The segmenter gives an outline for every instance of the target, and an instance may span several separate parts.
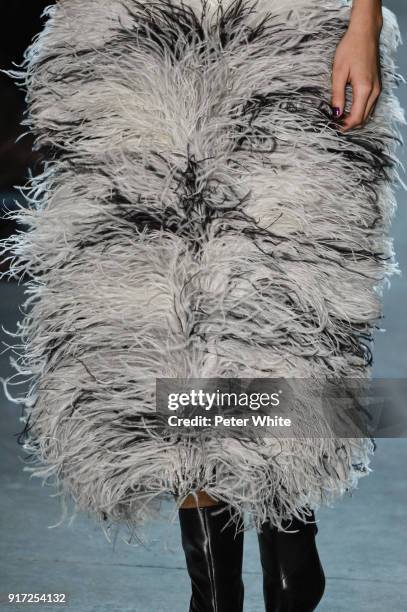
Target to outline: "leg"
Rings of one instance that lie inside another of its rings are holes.
[[[296,519],[286,522],[284,527],[296,533],[287,533],[279,531],[266,522],[263,526],[262,532],[258,534],[261,561],[263,572],[263,588],[266,612],[311,612],[315,609],[322,597],[325,587],[325,577],[316,546],[315,537],[318,530],[315,524],[308,524]],[[315,520],[314,512],[309,520]]]
[[[190,605],[190,612],[242,612],[244,591],[242,579],[243,544],[243,532],[236,533],[236,527],[232,524],[224,527],[230,517],[228,512],[219,512],[225,505],[214,500],[204,493],[198,493],[198,501],[194,496],[189,496],[179,510],[182,544],[185,554],[188,572],[192,582],[192,595]]]
[[[191,494],[187,496],[181,506],[181,508],[193,508],[200,507],[200,508],[217,505],[220,503],[216,500],[203,491],[199,491],[196,497]]]

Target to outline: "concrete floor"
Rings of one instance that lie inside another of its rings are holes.
[[[160,522],[149,527],[148,534],[152,541],[148,548],[141,545],[127,545],[119,535],[114,545],[108,542],[97,524],[86,515],[79,515],[72,524],[51,528],[60,518],[59,500],[52,496],[53,491],[22,471],[21,452],[15,441],[15,434],[20,431],[19,406],[8,403],[1,392],[0,432],[0,612],[17,608],[7,603],[7,593],[36,593],[59,592],[68,594],[66,608],[76,612],[106,611],[135,612],[183,612],[188,609],[189,583],[179,542],[179,529],[177,523]],[[359,489],[354,494],[339,501],[334,508],[324,508],[318,513],[319,525],[318,544],[327,579],[325,595],[318,609],[322,612],[382,612],[388,610],[403,612],[407,610],[407,472],[407,441],[403,439],[379,439],[372,474],[360,481]],[[404,305],[407,301],[406,265],[407,259],[407,242],[405,235],[407,220],[406,194],[400,191],[398,212],[394,224],[395,246],[403,275],[394,279],[385,296],[385,334],[377,334],[375,350],[375,377],[404,377],[407,358],[407,329]],[[254,532],[246,533],[244,575],[246,591],[245,612],[263,612],[257,543]],[[0,318],[6,329],[13,330],[18,313],[17,307],[22,295],[22,286],[1,283]],[[402,31],[407,34],[407,4],[402,0],[388,0],[385,4],[397,13]],[[23,610],[59,610],[62,606],[24,604]],[[0,355],[1,377],[9,374],[8,356]],[[407,55],[400,53],[399,68],[407,76]],[[400,92],[403,105],[407,107],[406,86]]]

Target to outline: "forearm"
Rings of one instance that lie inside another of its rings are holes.
[[[382,0],[353,0],[349,28],[356,29],[361,32],[372,32],[379,35],[383,24],[382,5]]]

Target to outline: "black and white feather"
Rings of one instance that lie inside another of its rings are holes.
[[[400,36],[395,16],[385,8],[381,43],[383,90],[373,117],[363,128],[341,133],[330,115],[331,67],[335,49],[348,24],[350,6],[342,0],[187,0],[60,0],[46,11],[48,23],[29,49],[21,71],[12,73],[27,89],[28,114],[25,120],[46,160],[43,173],[31,179],[27,189],[28,206],[8,212],[23,228],[2,244],[3,252],[11,249],[11,275],[28,275],[26,298],[12,361],[17,379],[29,382],[29,392],[12,400],[25,405],[24,440],[34,474],[54,482],[60,493],[73,497],[77,509],[89,511],[108,521],[139,525],[155,514],[165,493],[182,497],[199,488],[229,502],[234,510],[248,509],[256,527],[268,518],[278,526],[286,516],[302,516],[306,504],[316,509],[357,486],[358,478],[368,473],[375,442],[369,438],[333,439],[322,419],[315,424],[315,438],[277,440],[164,438],[145,425],[155,425],[155,377],[368,377],[372,364],[371,341],[381,315],[383,286],[398,269],[388,228],[395,208],[394,185],[398,178],[397,140],[404,117],[393,88],[399,81],[393,58]]]

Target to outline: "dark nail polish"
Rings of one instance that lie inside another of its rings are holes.
[[[340,107],[332,107],[332,113],[334,117],[339,117],[341,115],[341,111]]]

